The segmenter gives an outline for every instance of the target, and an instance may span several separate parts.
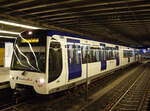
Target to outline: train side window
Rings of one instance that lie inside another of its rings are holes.
[[[117,54],[116,48],[110,47],[106,47],[106,56],[107,60],[111,60],[116,59],[114,58],[118,55]]]
[[[102,59],[102,49],[101,48],[97,51],[99,51],[99,61],[103,60]]]
[[[91,62],[90,57],[90,47],[88,45],[84,45],[81,47],[82,55],[82,64],[89,63]]]
[[[93,52],[90,46],[90,61],[88,62],[92,63],[93,61]]]
[[[90,51],[91,50],[89,46],[87,46],[86,50],[86,54],[87,62],[90,63],[91,62]]]
[[[115,59],[114,48],[112,47],[110,47],[110,56],[111,60]]]
[[[106,47],[106,56],[107,60],[111,60],[115,58],[114,56],[113,49],[112,47]]]
[[[100,61],[100,55],[99,57],[100,53],[99,50],[101,49],[96,49],[96,53],[95,51],[96,55],[96,60],[97,62]]]
[[[130,49],[128,53],[130,53],[128,55],[130,56],[128,57],[133,57],[133,51],[131,50]]]
[[[118,52],[116,48],[112,47],[111,46],[112,54],[112,59],[113,59],[117,58],[117,54]]]
[[[128,57],[128,50],[123,50],[123,57],[126,58]]]
[[[69,57],[70,61],[70,63],[71,65],[76,64],[80,64],[80,56],[81,52],[80,45],[76,45],[75,43],[73,44],[69,44],[68,47],[69,55],[70,59]]]
[[[91,62],[90,60],[91,64],[93,62],[95,62],[96,58],[95,60],[95,56],[93,48],[90,48],[90,54]]]
[[[114,56],[115,58],[119,58],[119,52],[115,47],[114,49]]]
[[[80,64],[81,57],[80,59],[81,50],[80,45],[75,45],[74,55],[75,54],[74,56],[76,57],[75,63],[76,61],[76,64]]]
[[[70,64],[73,64],[73,56],[74,50],[71,49],[73,49],[73,45],[68,45],[68,50],[69,52],[68,51],[69,54],[70,59],[69,57],[70,60]]]
[[[50,82],[57,79],[60,75],[62,71],[62,50],[60,42],[54,41],[53,40],[50,44],[49,53],[49,75],[48,82]]]
[[[106,48],[106,60],[110,60],[109,57],[109,50],[107,46]]]
[[[91,62],[96,62],[100,61],[99,52],[99,47],[91,47],[90,50],[91,58]]]
[[[91,57],[90,55],[91,58],[91,62],[96,62],[96,57],[93,49],[91,47],[90,52]]]
[[[81,49],[82,59],[82,64],[85,64],[87,62],[86,57],[86,46],[84,44],[82,47],[81,45]]]
[[[123,52],[124,58],[129,57],[133,57],[134,55],[133,50],[123,50]]]

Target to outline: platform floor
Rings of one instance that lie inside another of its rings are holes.
[[[8,82],[9,80],[9,68],[7,68],[1,67],[0,70],[0,83],[4,82]]]

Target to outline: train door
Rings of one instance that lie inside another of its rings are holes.
[[[101,70],[106,70],[107,65],[106,58],[106,53],[105,46],[106,48],[105,44],[100,44],[101,48]]]
[[[75,79],[76,78],[81,77],[82,70],[81,67],[81,50],[79,42],[80,44],[80,40],[67,39],[67,43],[68,53],[68,64],[69,76],[69,80]]]
[[[119,66],[120,62],[119,55],[119,48],[120,47],[116,46],[116,66]]]

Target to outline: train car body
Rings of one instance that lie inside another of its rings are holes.
[[[140,55],[135,49],[128,47],[112,44],[97,41],[89,40],[85,39],[85,37],[53,30],[35,30],[33,31],[27,31],[22,33],[18,38],[14,47],[14,52],[11,66],[10,75],[10,84],[12,89],[15,89],[17,87],[29,86],[33,87],[36,92],[40,94],[49,94],[53,93],[70,88],[85,82],[88,77],[89,81],[93,79],[104,75],[107,73],[127,65],[140,60]]]

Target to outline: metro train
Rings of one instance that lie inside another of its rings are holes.
[[[74,87],[83,83],[88,79],[88,81],[104,75],[107,73],[120,68],[129,64],[139,61],[141,57],[138,50],[136,49],[124,46],[107,43],[91,40],[89,40],[85,37],[77,35],[59,31],[53,30],[43,30],[40,29],[36,30],[32,30],[26,31],[21,33],[15,42],[11,66],[10,75],[10,85],[12,89],[16,89],[18,87],[22,88],[23,87],[30,87],[40,94],[49,94],[57,92]]]

